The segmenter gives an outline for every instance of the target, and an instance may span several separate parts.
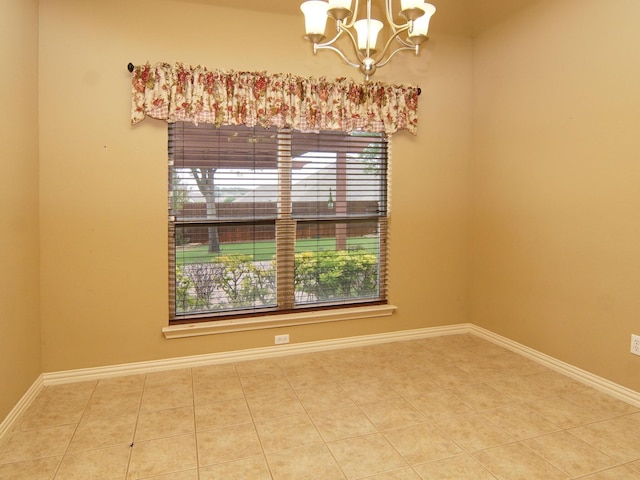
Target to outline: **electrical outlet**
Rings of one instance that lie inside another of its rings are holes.
[[[276,335],[275,338],[275,344],[277,345],[284,344],[288,344],[289,342],[289,334],[283,334],[281,335]]]
[[[632,334],[631,337],[631,353],[636,355],[640,355],[640,335],[636,335]]]

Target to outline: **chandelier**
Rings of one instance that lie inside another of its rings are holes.
[[[397,25],[393,19],[392,0],[385,0],[386,19],[392,31],[383,48],[379,50],[377,46],[378,36],[384,25],[381,21],[371,17],[371,0],[366,0],[366,17],[357,20],[359,0],[355,0],[355,9],[351,10],[352,0],[309,0],[302,3],[300,7],[305,17],[306,36],[313,44],[314,55],[321,49],[333,50],[349,65],[360,70],[367,80],[376,72],[377,68],[384,67],[399,51],[412,50],[418,56],[420,46],[427,38],[430,19],[437,9],[423,0],[401,0],[400,16],[405,20]],[[350,60],[334,43],[342,36],[348,37],[354,51],[356,61]],[[325,38],[326,21],[330,16],[336,23],[336,35],[322,44]],[[391,51],[394,40],[399,44]]]

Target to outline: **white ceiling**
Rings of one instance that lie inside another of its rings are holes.
[[[519,11],[528,7],[541,0],[428,0],[436,6],[437,11],[431,22],[431,31],[454,34],[473,35],[487,29]],[[299,7],[303,0],[180,0],[185,2],[204,3],[219,6],[302,16]],[[373,0],[374,8],[383,5],[383,0]],[[399,9],[399,0],[393,0],[395,6]],[[362,5],[365,0],[360,0]]]

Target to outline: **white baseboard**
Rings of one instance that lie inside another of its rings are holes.
[[[632,405],[640,408],[640,392],[635,391],[603,378],[557,359],[495,333],[469,323],[469,332],[539,363],[560,373],[568,376],[578,381]]]
[[[43,375],[40,375],[34,382],[14,407],[0,424],[0,441],[6,433],[10,431],[17,421],[33,402],[43,388]]]
[[[469,333],[468,323],[448,326],[399,331],[302,343],[281,345],[242,350],[182,357],[101,367],[47,373],[43,374],[45,385],[52,385],[83,381],[88,381],[118,376],[148,373],[183,368],[193,368],[202,366],[268,358],[297,354],[301,354],[336,349],[357,347],[376,344],[446,335]]]
[[[336,349],[357,347],[385,343],[446,335],[470,333],[510,350],[612,396],[640,408],[640,393],[578,368],[470,323],[455,325],[418,329],[317,341],[304,343],[282,345],[242,350],[174,358],[101,367],[45,373],[38,378],[0,425],[0,440],[12,427],[14,423],[30,405],[44,386],[95,380],[126,375],[141,374],[183,368],[192,368],[202,366],[268,358]]]

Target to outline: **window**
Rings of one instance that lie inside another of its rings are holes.
[[[177,323],[342,306],[386,303],[387,140],[383,134],[374,133],[325,131],[314,133],[240,126],[221,126],[178,122],[169,125],[169,185],[170,299],[171,323]]]

